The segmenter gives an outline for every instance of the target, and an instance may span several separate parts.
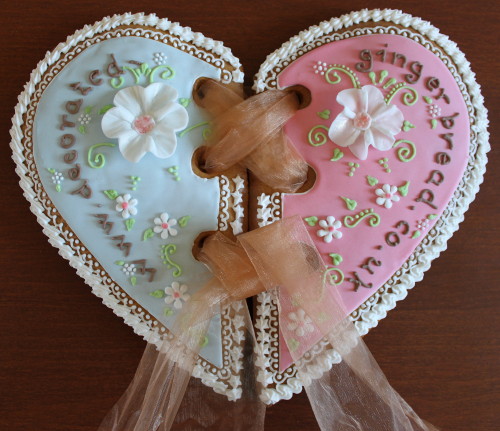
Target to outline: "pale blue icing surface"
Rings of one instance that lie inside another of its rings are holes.
[[[205,127],[199,127],[178,138],[176,152],[169,159],[158,159],[149,153],[138,163],[130,163],[123,158],[117,147],[102,147],[93,152],[102,153],[106,159],[105,167],[98,169],[92,168],[87,162],[87,150],[92,145],[105,142],[117,143],[117,140],[106,138],[101,131],[101,116],[98,112],[105,105],[112,104],[117,89],[112,88],[106,69],[113,53],[120,66],[138,67],[127,62],[133,60],[148,64],[152,69],[155,65],[153,58],[154,53],[163,53],[166,57],[165,64],[175,69],[175,76],[168,80],[160,79],[161,70],[156,73],[154,82],[163,82],[176,88],[180,98],[191,98],[192,86],[198,77],[220,78],[220,70],[210,64],[162,43],[139,37],[123,37],[105,41],[87,48],[64,67],[43,93],[36,113],[33,138],[35,159],[43,185],[53,203],[75,233],[117,284],[121,285],[128,294],[166,326],[171,328],[178,311],[171,305],[167,305],[163,299],[150,296],[151,292],[165,288],[175,281],[189,286],[189,295],[197,291],[210,276],[207,269],[192,257],[192,245],[199,233],[217,229],[219,206],[219,190],[218,179],[202,179],[194,174],[191,167],[192,153],[203,143],[202,132]],[[59,146],[59,138],[66,133],[74,134],[76,141],[72,148],[78,151],[78,162],[81,166],[81,179],[87,179],[94,195],[89,199],[70,193],[82,185],[82,180],[72,181],[66,173],[74,164],[64,163],[63,156],[69,151]],[[144,231],[155,226],[153,219],[167,211],[169,216],[177,219],[187,215],[192,216],[185,228],[176,226],[179,235],[162,240],[158,234],[143,242]],[[122,217],[115,209],[116,203],[105,196],[103,190],[115,190],[121,195],[128,193],[138,200],[136,222],[131,231],[127,231]],[[221,326],[220,315],[212,320],[208,335],[209,343],[201,351],[202,356],[216,366],[222,367]],[[154,281],[148,282],[148,275],[136,274],[137,282],[135,287],[115,261],[130,261],[147,258],[147,266],[157,269]],[[160,256],[162,244],[176,244],[177,252],[170,257],[184,270],[181,276],[175,278]],[[89,73],[96,69],[100,70],[103,83],[84,96],[70,88],[69,84],[80,82],[83,87],[92,86],[88,79]],[[187,108],[189,119],[188,127],[207,120],[203,112],[191,101]],[[78,118],[87,106],[92,106],[91,119],[83,135],[78,130]],[[133,244],[128,258],[110,237],[125,234],[125,241]],[[114,225],[108,236],[104,231],[94,214],[107,214]],[[79,114],[69,115],[65,108],[66,101],[84,99]],[[49,168],[64,174],[61,193],[56,191]],[[76,124],[76,128],[59,129],[63,113]],[[136,84],[132,73],[126,71],[123,88]],[[178,165],[179,182],[166,169]],[[133,192],[131,176],[141,177]],[[163,314],[167,306],[175,313],[169,317]],[[138,84],[145,86],[150,82],[143,76]]]

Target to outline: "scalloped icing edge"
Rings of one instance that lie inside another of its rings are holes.
[[[483,180],[487,159],[486,153],[490,150],[487,113],[481,93],[469,63],[457,45],[430,23],[397,10],[387,9],[363,9],[313,26],[295,36],[266,58],[255,77],[253,89],[258,93],[267,89],[266,76],[281,60],[288,60],[302,48],[325,35],[363,23],[382,21],[399,25],[407,29],[412,28],[440,47],[453,61],[470,97],[476,123],[471,125],[471,133],[477,138],[477,150],[469,159],[468,165],[460,183],[445,211],[448,215],[444,224],[444,212],[433,230],[436,235],[422,254],[423,241],[416,249],[402,267],[406,273],[400,277],[401,269],[396,272],[396,283],[390,284],[392,278],[350,316],[361,336],[365,335],[396,306],[397,301],[404,299],[417,282],[422,280],[424,274],[430,267],[432,261],[446,249],[448,240],[458,228],[464,218],[464,214],[475,197]],[[292,366],[293,371],[281,381],[275,381],[271,371],[265,368],[271,361],[269,347],[271,340],[259,331],[256,335],[259,342],[259,353],[263,356],[258,360],[261,368],[257,379],[265,386],[261,394],[261,400],[269,406],[283,399],[290,399],[293,395],[301,392],[303,385],[329,371],[334,364],[340,361],[339,355],[322,340],[318,344],[318,350],[314,356],[308,360],[303,382],[296,377],[296,369]],[[272,293],[266,292],[259,295],[256,320],[260,323],[255,327],[271,330],[271,312],[272,302],[277,300]],[[279,219],[278,215],[269,219],[267,224]],[[275,388],[267,387],[270,382],[275,383]],[[415,262],[409,262],[416,253]],[[387,287],[392,291],[381,293]]]
[[[23,137],[22,126],[24,122],[23,117],[26,113],[35,88],[48,68],[78,43],[99,33],[109,31],[121,25],[140,25],[152,27],[169,33],[185,42],[214,53],[234,68],[232,72],[221,78],[224,83],[233,82],[242,83],[244,75],[239,61],[223,43],[206,37],[201,33],[195,33],[188,27],[183,27],[178,23],[159,18],[154,14],[137,13],[137,14],[126,13],[106,17],[92,25],[86,25],[58,45],[51,51],[47,51],[45,56],[31,73],[30,78],[19,96],[10,130],[12,158],[16,165],[16,172],[20,179],[19,184],[23,191],[24,196],[30,204],[30,210],[35,216],[50,244],[58,250],[59,255],[66,259],[79,276],[92,288],[92,293],[102,299],[103,304],[108,307],[140,336],[146,341],[160,347],[161,341],[158,326],[153,328],[148,325],[110,294],[108,288],[101,281],[101,277],[96,274],[82,260],[57,228],[46,215],[34,189],[34,184],[28,175],[24,161],[22,141]],[[241,367],[239,363],[242,348],[236,345],[230,353],[232,360],[232,375],[225,384],[220,377],[207,369],[208,362],[199,357],[192,374],[217,393],[227,396],[229,400],[235,400],[241,397],[241,383],[238,378]],[[241,332],[241,326],[238,319],[231,319],[231,313],[240,311],[242,304],[233,303],[221,312],[222,316],[228,316],[231,323],[231,333]]]

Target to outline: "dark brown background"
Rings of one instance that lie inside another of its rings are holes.
[[[107,15],[129,11],[154,12],[225,43],[240,59],[246,70],[248,85],[266,56],[295,34],[313,24],[367,6],[367,2],[315,1],[219,1],[214,3],[197,1],[173,1],[141,2],[124,0],[116,3],[91,0],[31,1],[2,1],[2,83],[0,87],[1,155],[0,183],[2,187],[0,254],[2,281],[0,296],[0,429],[12,431],[27,430],[53,431],[72,430],[95,430],[103,417],[129,383],[145,345],[143,341],[92,294],[89,288],[48,243],[22,195],[10,156],[8,129],[17,97],[32,70],[44,55],[76,30]],[[448,248],[404,301],[364,339],[392,384],[421,416],[444,430],[463,431],[481,431],[498,429],[499,415],[499,253],[500,194],[498,185],[499,153],[492,151],[486,179],[459,230],[448,243]],[[383,1],[373,6],[397,8],[430,21],[459,45],[469,60],[482,88],[490,115],[493,148],[499,135],[499,88],[498,36],[500,16],[499,1],[421,0],[417,1]],[[266,424],[269,430],[318,430],[306,396],[302,394],[268,409]]]

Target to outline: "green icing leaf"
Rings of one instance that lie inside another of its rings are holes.
[[[183,228],[184,227],[186,226],[191,218],[191,216],[187,215],[182,217],[178,220],[178,222],[179,226]]]
[[[323,119],[328,120],[330,117],[331,111],[327,109],[326,109],[322,111],[317,113],[318,116]]]
[[[114,106],[113,104],[109,104],[104,106],[99,110],[99,114],[101,115],[104,115],[107,111],[113,108]]]
[[[344,155],[344,154],[339,148],[335,148],[333,153],[333,157],[329,160],[332,161],[337,161],[341,159]]]
[[[120,260],[116,261],[115,260],[115,264],[119,266],[123,266],[125,263],[124,261]]]
[[[141,63],[140,69],[141,73],[146,76],[150,73],[150,69],[147,63],[143,63],[142,65]]]
[[[173,315],[174,313],[172,309],[168,307],[167,306],[164,310],[164,315],[168,317]]]
[[[61,192],[62,189],[61,184],[57,184],[55,188],[55,189],[57,192]]]
[[[155,298],[163,298],[164,296],[164,291],[160,289],[154,291],[149,293],[149,295]]]
[[[206,347],[209,343],[209,338],[207,336],[203,336],[200,341],[200,346],[201,348]]]
[[[92,112],[93,106],[88,106],[84,109],[84,113],[86,114],[90,114]]]
[[[179,104],[180,104],[184,107],[186,108],[190,104],[191,100],[188,98],[180,98],[179,100]]]
[[[286,343],[288,347],[291,351],[295,351],[300,346],[300,342],[295,339],[291,338],[293,339],[289,339]]]
[[[78,127],[78,131],[82,134],[86,134],[86,129],[84,125],[81,125]]]
[[[130,231],[133,227],[135,224],[136,220],[134,218],[130,218],[125,220],[125,224],[127,231]]]
[[[433,102],[431,98],[427,96],[424,96],[423,98],[426,103],[428,104],[432,104]]]
[[[133,275],[130,279],[130,281],[133,287],[134,286],[137,284],[137,278],[134,276]]]
[[[408,131],[413,128],[415,128],[415,126],[411,123],[410,122],[405,120],[403,124],[403,131],[407,132]]]
[[[433,220],[438,217],[437,214],[430,214],[426,217],[428,218],[426,219]]]
[[[369,175],[366,176],[367,181],[370,186],[374,186],[378,184],[378,179]]]
[[[422,233],[418,230],[416,230],[411,237],[411,239],[415,239],[419,237],[421,234]]]
[[[103,191],[103,192],[109,199],[114,200],[119,196],[119,193],[115,190],[110,190],[112,189],[108,190]]]
[[[357,202],[356,201],[346,197],[342,197],[341,195],[341,197],[344,201],[345,202],[348,209],[351,210],[355,210],[356,206],[357,206]]]
[[[310,226],[316,226],[316,225],[318,221],[318,217],[314,216],[312,216],[304,218],[304,221]]]
[[[145,230],[143,234],[143,241],[145,241],[153,237],[154,236],[154,232],[152,228],[148,228],[150,229]]]
[[[409,188],[410,182],[408,181],[402,186],[398,187],[398,190],[403,197],[407,196]]]
[[[431,129],[435,129],[437,126],[437,121],[436,119],[432,119],[431,122]]]
[[[333,265],[337,266],[338,265],[343,261],[343,259],[341,255],[336,253],[332,253],[328,255],[332,258],[332,261]]]
[[[54,174],[56,172],[55,169],[51,168],[49,168],[47,169],[49,173]]]

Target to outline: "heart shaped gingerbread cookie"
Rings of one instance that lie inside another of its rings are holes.
[[[11,129],[13,151],[21,186],[49,241],[91,287],[97,296],[140,335],[153,344],[166,337],[183,305],[210,275],[207,269],[193,257],[193,249],[204,233],[218,230],[233,236],[246,230],[246,173],[238,168],[219,176],[209,176],[198,170],[194,154],[210,131],[207,116],[191,99],[192,89],[198,77],[210,77],[240,88],[243,76],[239,62],[224,45],[180,25],[152,15],[126,14],[107,18],[77,32],[46,55],[34,71],[19,100]],[[244,305],[237,303],[222,311],[212,322],[207,336],[200,340],[202,347],[194,374],[218,392],[233,398],[239,395],[240,352],[242,348],[241,319],[236,318]]]
[[[301,86],[310,94],[310,103],[288,122],[285,129],[286,134],[314,171],[306,188],[295,194],[281,194],[264,186],[252,188],[251,202],[258,208],[253,227],[266,225],[280,218],[298,214],[303,218],[327,267],[325,275],[329,289],[338,289],[347,309],[359,332],[365,335],[420,280],[434,258],[446,248],[446,242],[457,228],[482,181],[488,148],[487,119],[482,97],[468,62],[454,43],[427,22],[393,10],[364,10],[313,26],[292,39],[267,58],[256,77],[255,89],[260,92],[268,89]],[[309,332],[307,318],[293,299],[284,302],[292,305],[279,308],[279,298],[271,292],[259,295],[257,309],[257,336],[263,352],[260,381],[267,386],[262,398],[267,404],[290,397],[302,388],[286,345],[300,347],[301,338]],[[316,347],[301,359],[307,362],[311,379],[329,368],[341,359],[326,341],[318,339]],[[279,340],[278,307],[283,322],[297,330],[295,340]]]

